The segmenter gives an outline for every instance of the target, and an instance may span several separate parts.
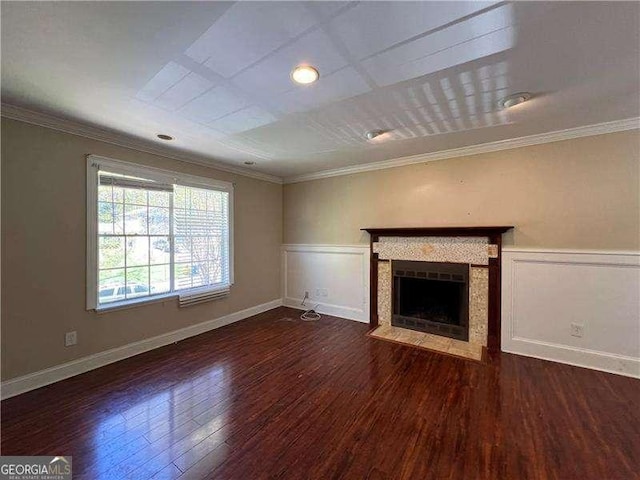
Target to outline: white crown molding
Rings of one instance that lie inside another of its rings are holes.
[[[357,165],[283,178],[230,165],[200,156],[163,147],[113,131],[8,104],[1,103],[0,116],[104,142],[139,151],[257,179],[279,184],[288,184],[410,165],[458,157],[467,156],[590,136],[612,133],[640,128],[640,117],[632,118],[515,138],[452,149],[391,159],[383,161]]]
[[[392,168],[452,158],[493,152],[583,137],[612,133],[640,128],[640,117],[632,118],[579,127],[493,142],[446,150],[397,158],[383,161],[328,170],[284,178],[284,183],[289,184],[365,172]]]
[[[51,115],[8,104],[1,103],[0,115],[6,118],[20,121],[111,144],[184,162],[195,164],[230,173],[279,184],[283,183],[282,178],[273,175],[257,172],[223,163],[185,152],[178,152],[170,148],[158,146],[150,142],[132,137],[124,134]]]

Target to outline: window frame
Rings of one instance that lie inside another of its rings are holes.
[[[213,292],[223,290],[232,286],[234,282],[234,183],[156,168],[92,154],[87,154],[86,159],[86,210],[87,224],[86,233],[87,237],[86,256],[86,309],[100,312],[136,306],[203,292]],[[165,183],[174,184],[190,187],[212,189],[225,192],[229,195],[228,202],[229,286],[223,288],[199,287],[118,301],[101,306],[99,302],[98,269],[98,193],[99,173],[100,169],[122,174],[129,175]]]

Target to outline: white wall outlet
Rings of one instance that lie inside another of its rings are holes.
[[[320,288],[316,288],[315,293],[315,298],[319,298],[321,295],[321,290]]]
[[[324,297],[328,297],[328,289],[321,289],[321,296]]]
[[[584,326],[583,324],[571,323],[571,328],[570,333],[571,331],[571,336],[578,337],[583,337],[584,330]]]
[[[77,334],[76,330],[71,332],[67,332],[65,335],[65,346],[72,346],[77,344]]]

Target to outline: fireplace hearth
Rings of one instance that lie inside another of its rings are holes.
[[[465,341],[469,339],[469,264],[464,264],[416,261],[392,261],[393,281],[393,312],[391,325],[421,332],[439,335]]]

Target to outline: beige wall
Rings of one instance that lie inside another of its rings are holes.
[[[284,189],[284,243],[352,244],[368,242],[368,236],[358,229],[365,227],[468,225],[515,225],[515,230],[505,236],[505,245],[548,248],[640,250],[639,138],[638,131],[628,131],[421,164],[287,185]]]
[[[14,121],[2,119],[2,315],[1,319],[2,381],[33,372],[81,357],[178,329],[280,298],[280,246],[282,242],[282,186],[214,170]],[[235,283],[230,298],[178,310],[176,299],[100,315],[85,310],[86,190],[85,156],[88,152],[156,167],[235,182]],[[64,348],[64,332],[78,331],[78,346]]]
[[[491,225],[514,224],[517,229],[506,237],[506,245],[555,248],[640,250],[639,138],[637,130],[397,168],[288,185],[282,186],[136,151],[11,120],[2,119],[2,381],[241,310],[280,298],[280,243],[287,243],[368,243],[368,236],[358,229],[369,226]],[[85,310],[85,158],[87,152],[158,167],[235,182],[235,284],[230,298],[180,310],[174,300],[99,315]],[[75,347],[64,347],[64,332],[77,330],[79,342]]]

